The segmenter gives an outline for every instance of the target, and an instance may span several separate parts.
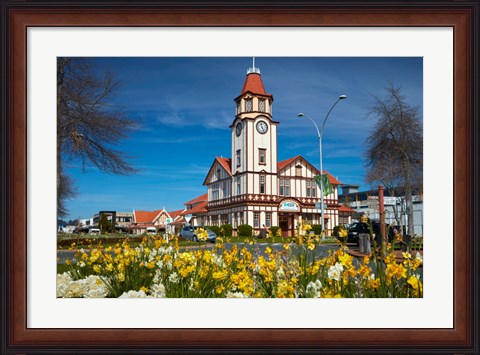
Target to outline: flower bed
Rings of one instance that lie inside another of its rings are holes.
[[[340,242],[338,250],[330,252],[327,257],[319,259],[315,257],[320,240],[317,236],[300,236],[295,238],[296,248],[286,243],[278,251],[268,246],[263,253],[254,245],[236,244],[226,249],[220,237],[212,249],[201,247],[195,250],[185,251],[180,250],[177,239],[173,236],[168,243],[161,239],[145,237],[138,247],[133,247],[126,241],[113,247],[76,251],[75,257],[66,262],[68,272],[57,275],[57,297],[128,297],[143,298],[168,297],[205,298],[214,297],[269,298],[302,297],[422,297],[423,292],[420,268],[423,261],[419,253],[414,257],[408,253],[403,253],[403,262],[397,261],[393,250],[390,246],[385,257],[381,257],[381,250],[376,250],[370,255],[354,261],[346,246]]]

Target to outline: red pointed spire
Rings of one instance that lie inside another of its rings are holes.
[[[262,81],[260,73],[254,72],[250,72],[252,73],[248,73],[242,89],[241,94],[242,95],[247,92],[249,92],[253,94],[263,95],[267,95]]]

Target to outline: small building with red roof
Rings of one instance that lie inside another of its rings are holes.
[[[208,193],[185,203],[186,209],[183,214],[194,225],[214,225],[231,224],[235,232],[240,224],[250,224],[257,234],[264,227],[279,226],[284,236],[294,236],[297,229],[303,221],[313,224],[320,224],[321,215],[317,203],[320,199],[320,189],[314,178],[321,173],[313,165],[300,155],[281,161],[277,160],[277,130],[280,122],[274,120],[272,115],[273,95],[266,92],[259,69],[253,63],[253,67],[248,69],[244,84],[239,95],[235,99],[235,116],[231,125],[231,158],[215,157],[204,181]],[[339,222],[338,186],[342,184],[336,177],[327,171],[322,172],[327,175],[331,188],[324,197],[325,206],[324,221],[325,229],[329,235]]]
[[[183,225],[183,214],[184,210],[179,210],[168,212],[163,208],[163,209],[151,211],[141,211],[133,210],[133,221],[129,228],[132,233],[137,234],[141,234],[146,232],[148,227],[152,227],[156,228],[157,232],[166,230],[169,228],[169,224],[173,226],[177,224]],[[175,232],[176,230],[174,226],[170,232]]]

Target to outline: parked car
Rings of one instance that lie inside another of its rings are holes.
[[[207,240],[214,243],[217,237],[215,233],[206,227],[196,227],[189,225],[188,226],[184,226],[184,227],[180,233],[180,236],[186,238],[184,239],[195,241],[195,242],[199,241],[199,239],[196,233],[197,233],[197,229],[202,228],[206,229],[208,233],[208,235]]]
[[[347,243],[354,243],[358,245],[359,239],[359,233],[365,233],[370,234],[370,229],[368,223],[357,222],[352,224],[348,230]],[[381,244],[380,235],[380,223],[373,221],[372,224],[372,230],[375,235],[375,237],[377,244]],[[386,224],[385,229],[388,233],[388,238],[389,242],[394,242],[395,238],[396,238],[395,233],[393,226]]]
[[[94,235],[99,235],[101,233],[100,229],[96,228],[90,228],[88,233]]]
[[[147,227],[146,230],[146,234],[151,235],[156,235],[157,233],[157,229],[154,227]]]

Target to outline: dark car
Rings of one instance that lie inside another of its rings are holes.
[[[180,236],[186,238],[184,239],[195,241],[195,242],[199,241],[199,239],[196,233],[197,233],[197,229],[201,228],[203,227],[196,227],[188,225],[184,227],[180,233]],[[207,228],[203,228],[207,230],[208,235],[207,240],[214,243],[217,237],[215,233],[209,229]]]
[[[370,234],[370,228],[369,224],[360,222],[355,222],[357,223],[352,224],[348,230],[347,243],[354,243],[358,245],[359,239],[359,234],[362,233]],[[375,235],[375,239],[378,245],[381,244],[380,233],[380,222],[371,222],[372,231]],[[385,229],[388,233],[388,238],[389,242],[394,242],[395,238],[396,238],[395,233],[393,226],[386,224]]]

